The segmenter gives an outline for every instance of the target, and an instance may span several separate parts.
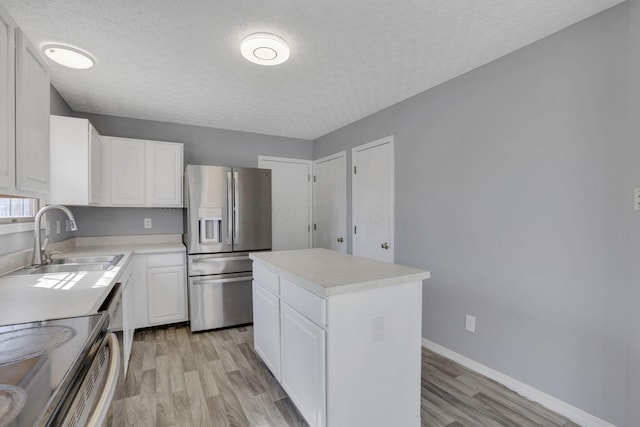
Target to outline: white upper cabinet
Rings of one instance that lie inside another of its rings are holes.
[[[15,103],[16,143],[16,188],[28,193],[41,194],[48,194],[50,182],[49,136],[50,96],[50,78],[47,64],[38,51],[18,28],[15,33],[16,75],[16,99]]]
[[[104,176],[108,176],[110,187],[106,190],[111,194],[110,201],[104,204],[113,206],[166,207],[182,207],[183,163],[183,144],[178,143],[110,137],[105,139],[106,151],[109,158]]]
[[[148,141],[146,147],[147,152],[146,155],[147,159],[146,176],[148,198],[147,203],[156,206],[170,206],[181,207],[183,203],[182,195],[183,153],[183,148],[182,144]]]
[[[21,196],[39,197],[49,192],[49,138],[50,84],[48,66],[38,51],[26,38],[9,15],[0,6],[0,193]]]
[[[120,138],[110,138],[110,159],[111,205],[132,206],[145,206],[145,141]]]
[[[88,120],[84,119],[52,115],[50,124],[51,142],[51,188],[48,199],[49,203],[55,204],[78,205],[99,205],[102,201],[102,179],[103,171],[102,162],[103,150],[101,137]]]
[[[0,7],[0,189],[11,191],[15,186],[15,74],[15,62],[14,39],[15,25],[10,17]]]

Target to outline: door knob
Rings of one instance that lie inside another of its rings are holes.
[[[344,242],[344,238],[342,237],[338,237],[337,240],[338,243],[342,243]]]
[[[389,249],[389,244],[388,242],[384,242],[386,243],[381,244],[381,248],[385,249],[385,250]]]

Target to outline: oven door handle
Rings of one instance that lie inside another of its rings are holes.
[[[104,387],[93,412],[89,418],[86,425],[88,427],[100,427],[104,423],[116,388],[121,360],[118,340],[115,334],[110,333],[108,344],[109,348],[109,366],[107,370],[107,377],[105,381]]]

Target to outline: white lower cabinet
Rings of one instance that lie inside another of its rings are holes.
[[[148,307],[149,309],[149,323],[153,325],[177,322],[186,320],[187,316],[186,303],[185,270],[185,266],[172,266],[168,267],[163,267],[149,268],[147,274]]]
[[[185,253],[180,251],[174,253],[152,254],[136,254],[134,260],[137,280],[133,291],[134,311],[134,324],[138,328],[188,321],[186,280]]]
[[[256,282],[254,280],[252,289],[253,295],[254,342],[254,349],[260,356],[276,378],[280,381],[280,319],[279,298]]]
[[[325,426],[325,331],[285,303],[281,301],[281,338],[282,366],[280,383],[301,413],[311,426]]]
[[[123,344],[123,353],[124,359],[122,362],[124,365],[124,373],[126,379],[128,364],[130,357],[134,333],[135,333],[134,312],[134,303],[133,299],[134,287],[134,276],[131,267],[128,267],[123,276],[124,280],[121,282],[124,290],[122,297],[122,322]]]

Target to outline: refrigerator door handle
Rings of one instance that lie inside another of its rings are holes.
[[[232,226],[233,219],[234,203],[232,199],[232,177],[231,172],[227,172],[227,244],[232,245],[232,235],[233,231]]]
[[[222,262],[222,261],[226,262],[231,261],[246,261],[250,259],[249,256],[239,256],[237,257],[212,257],[208,258],[204,257],[198,258],[193,258],[191,262],[195,264],[196,263],[209,263],[213,261],[218,261]]]
[[[252,276],[243,276],[241,277],[224,278],[214,279],[194,279],[192,282],[193,285],[203,285],[217,283],[221,283],[242,282],[254,279]]]
[[[239,230],[239,210],[238,206],[239,196],[239,176],[238,172],[234,172],[234,186],[233,184],[234,190],[234,229],[233,236],[234,244],[240,241],[238,232]]]

